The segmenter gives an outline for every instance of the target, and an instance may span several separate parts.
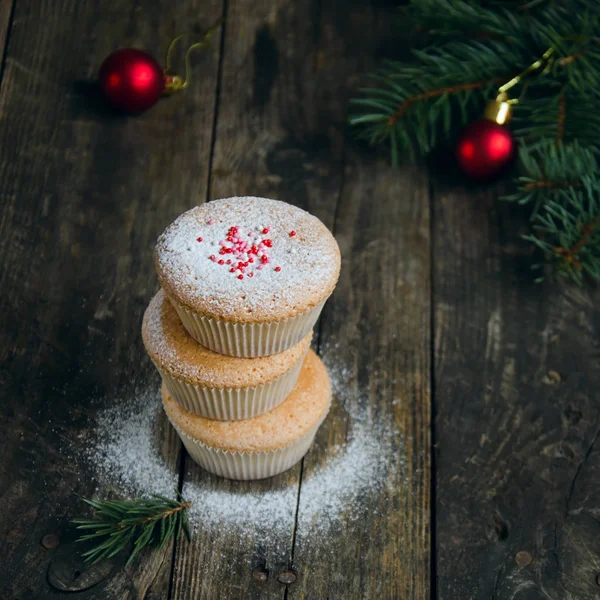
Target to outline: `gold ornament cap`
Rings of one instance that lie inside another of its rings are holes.
[[[500,125],[507,123],[510,119],[512,114],[512,106],[506,94],[501,94],[494,100],[489,101],[486,105],[484,113],[484,118],[495,122]]]
[[[163,73],[165,84],[163,92],[164,94],[169,95],[182,89],[187,87],[186,82],[180,75],[173,74],[164,68]]]

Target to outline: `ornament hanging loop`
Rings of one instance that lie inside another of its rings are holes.
[[[551,67],[554,60],[555,47],[550,47],[544,54],[520,73],[498,88],[498,93],[496,99],[488,102],[485,109],[484,118],[493,121],[502,126],[510,120],[512,113],[512,106],[519,103],[519,98],[510,99],[507,92],[528,77],[533,72],[544,66],[542,75],[547,73]],[[530,81],[525,81],[522,96]]]
[[[552,62],[552,55],[555,51],[555,47],[550,47],[542,56],[520,73],[503,85],[498,90],[499,93],[504,93],[522,81],[528,75],[542,66],[545,66],[543,74],[547,72],[551,66]]]
[[[544,68],[541,74],[546,74],[550,69],[553,63],[554,59],[553,55],[556,50],[556,47],[551,47],[546,50],[542,56],[520,73],[498,88],[498,96],[496,100],[497,103],[505,103],[509,105],[516,104],[518,103],[518,99],[509,99],[507,92],[512,88],[520,83],[533,72],[543,66]]]
[[[165,88],[164,92],[167,94],[171,94],[183,88],[185,81],[181,76],[174,74],[171,68],[171,56],[178,42],[183,38],[184,34],[181,34],[173,39],[168,48],[166,58],[166,66],[163,71],[165,79]],[[187,78],[187,71],[186,73],[186,80]]]
[[[190,80],[191,67],[190,62],[190,54],[195,49],[208,46],[212,36],[218,27],[224,22],[221,17],[206,31],[200,41],[191,45],[186,51],[184,59],[185,67],[185,79],[172,71],[171,64],[171,58],[177,43],[185,36],[182,33],[171,42],[167,51],[165,69],[163,70],[165,81],[164,93],[169,95],[182,89],[188,87]]]

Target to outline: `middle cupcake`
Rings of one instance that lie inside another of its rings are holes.
[[[144,315],[142,330],[143,341],[147,351],[171,394],[186,410],[210,419],[229,420],[247,419],[269,411],[285,400],[296,384],[303,360],[310,345],[312,332],[294,346],[281,353],[253,359],[232,357],[218,354],[200,345],[188,334],[164,291],[160,290],[150,303]]]

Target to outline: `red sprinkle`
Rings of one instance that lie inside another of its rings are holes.
[[[296,231],[292,230],[289,234],[290,237],[292,237],[296,236]]]
[[[197,240],[198,242],[202,242],[203,240],[203,238],[202,237],[198,237]]]
[[[254,277],[254,270],[261,270],[273,262],[269,255],[268,249],[273,247],[273,239],[260,239],[261,231],[263,236],[270,232],[271,227],[264,227],[258,230],[249,231],[246,235],[238,233],[241,229],[237,226],[230,226],[227,231],[225,239],[219,241],[219,255],[231,255],[230,259],[221,259],[217,256],[210,254],[210,259],[221,265],[228,264],[230,273],[235,274],[238,279],[242,280],[245,276]],[[296,236],[296,230],[288,232],[290,237]],[[280,265],[273,269],[279,273],[282,269]],[[196,239],[200,242],[204,239],[200,237]]]

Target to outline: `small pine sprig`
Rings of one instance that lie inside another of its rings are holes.
[[[485,101],[497,95],[500,86],[534,65],[533,61],[551,51],[551,60],[540,70],[511,90],[511,99],[520,101],[514,108],[513,131],[516,137],[530,143],[550,136],[558,142],[577,140],[595,146],[600,135],[600,119],[596,109],[600,76],[600,4],[574,0],[565,3],[529,2],[468,2],[464,0],[411,0],[402,22],[411,23],[426,37],[422,48],[413,50],[412,61],[386,61],[380,70],[371,76],[371,84],[352,99],[349,120],[360,136],[374,145],[384,143],[390,145],[392,162],[397,164],[402,156],[413,158],[429,153],[440,139],[452,140],[461,127],[481,114]]]
[[[161,549],[171,537],[177,539],[183,529],[188,541],[191,537],[188,520],[188,512],[191,502],[184,500],[178,492],[176,501],[159,495],[153,495],[149,498],[140,498],[125,501],[111,500],[98,501],[85,499],[83,500],[96,511],[96,519],[76,519],[71,522],[77,525],[77,529],[91,531],[78,538],[77,542],[93,540],[96,545],[82,554],[85,560],[94,563],[114,556],[126,548],[130,543],[134,545],[127,562],[128,565],[141,550],[148,545]]]
[[[556,143],[577,141],[583,146],[596,147],[600,131],[600,115],[598,115],[596,97],[583,95],[571,85],[565,85],[561,87],[545,87],[546,82],[543,77],[529,86],[530,96],[522,104],[515,107],[514,118],[511,123],[511,128],[516,138],[524,141],[531,146],[540,140],[553,139]],[[575,64],[571,64],[569,68],[563,69],[566,76],[575,69]],[[530,97],[539,92],[540,97]]]
[[[545,139],[531,146],[521,145],[518,157],[523,174],[516,179],[517,190],[502,199],[523,204],[529,204],[533,206],[532,219],[536,215],[541,205],[548,201],[560,199],[562,191],[572,188],[578,189],[583,187],[583,179],[591,173],[595,173],[598,169],[596,148],[583,146],[577,141],[570,144],[556,143],[555,139]]]
[[[374,85],[361,89],[359,96],[351,100],[352,110],[349,119],[351,125],[358,127],[359,136],[368,140],[370,144],[389,143],[393,164],[398,164],[403,156],[414,159],[431,151],[439,139],[448,139],[462,126],[468,122],[471,114],[480,112],[492,92],[523,59],[514,52],[502,52],[503,48],[498,42],[492,41],[487,46],[475,40],[471,43],[455,42],[449,43],[442,48],[432,47],[425,50],[413,50],[414,63],[402,63],[395,61],[386,61],[380,71],[371,76]]]
[[[582,286],[585,275],[600,282],[600,183],[592,175],[582,179],[582,188],[571,188],[567,190],[561,190],[557,198],[548,200],[533,219],[533,233],[523,237],[543,251],[546,261],[552,268],[555,275],[564,277]]]

